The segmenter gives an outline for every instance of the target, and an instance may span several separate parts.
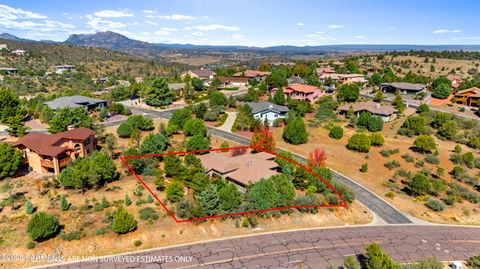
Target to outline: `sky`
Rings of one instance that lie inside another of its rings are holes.
[[[439,0],[246,0],[239,1],[213,0],[61,0],[38,1],[34,0],[0,0],[0,32],[6,32],[27,39],[64,41],[72,34],[90,34],[101,31],[114,31],[133,39],[157,43],[173,43],[205,45],[240,45],[261,47],[283,45],[306,46],[336,44],[419,44],[432,45],[455,44],[480,44],[480,23],[477,16],[480,6],[480,1],[472,0],[455,1]]]

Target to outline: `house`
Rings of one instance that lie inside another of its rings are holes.
[[[11,53],[16,55],[19,56],[24,56],[26,52],[25,50],[17,49],[12,51],[11,52]]]
[[[53,173],[58,176],[62,168],[66,167],[69,161],[80,157],[84,157],[92,154],[96,145],[95,131],[87,128],[78,128],[52,135],[40,133],[29,133],[15,142],[13,146],[21,151],[24,158],[24,162],[27,163],[31,170],[41,174]]]
[[[66,71],[71,71],[75,69],[75,66],[71,65],[59,65],[55,66],[55,73],[57,74],[61,74]]]
[[[328,67],[318,67],[320,68],[316,68],[316,73],[318,77],[319,77],[325,74],[334,74],[336,73],[335,69]]]
[[[244,71],[238,72],[234,74],[233,73],[233,77],[245,77],[250,79],[254,79],[261,80],[265,79],[271,72],[265,72],[254,70],[246,70]]]
[[[313,103],[317,98],[322,96],[323,94],[320,88],[316,86],[306,85],[295,83],[283,88],[284,95],[285,94],[288,98],[300,100],[305,100],[310,103]],[[274,88],[270,91],[275,92],[278,88]]]
[[[474,87],[467,89],[458,91],[455,95],[456,102],[462,104],[474,107],[479,107],[480,105],[480,89],[476,87]]]
[[[211,153],[200,155],[198,156],[202,163],[208,174],[221,176],[230,181],[244,188],[250,183],[255,183],[262,178],[267,179],[271,176],[279,173],[278,172],[279,166],[274,160],[274,156],[270,154],[263,152],[254,153],[250,152],[236,156],[232,156],[216,152],[209,152]]]
[[[7,44],[0,44],[0,50],[4,49],[7,50],[8,48]]]
[[[357,117],[363,112],[368,112],[373,115],[380,116],[384,122],[386,122],[395,118],[398,112],[396,109],[388,105],[384,106],[378,103],[371,101],[362,102],[351,104],[346,104],[339,107],[338,109],[341,114],[345,114],[349,111],[351,106],[354,113]]]
[[[14,74],[18,72],[18,69],[17,68],[3,67],[5,68],[0,68],[0,74]]]
[[[306,83],[305,80],[297,76],[293,76],[289,78],[288,77],[288,81],[287,79],[289,85],[292,84],[298,83],[299,84],[304,84]]]
[[[340,84],[361,83],[363,84],[368,82],[368,81],[363,74],[346,74],[328,73],[324,73],[319,76],[319,80],[323,82],[328,78],[330,78],[336,83]]]
[[[186,84],[187,83],[169,83],[168,85],[169,89],[174,90],[181,90],[185,88]]]
[[[96,99],[83,96],[68,96],[66,97],[61,97],[51,101],[46,102],[44,103],[53,110],[55,110],[67,107],[72,108],[79,107],[83,107],[88,110],[99,108],[103,108],[107,106],[107,101],[105,100]]]
[[[273,125],[274,121],[279,118],[285,118],[290,110],[285,106],[278,105],[268,102],[250,102],[246,104],[249,105],[252,109],[252,113],[255,119],[259,119],[262,123],[266,121],[267,119],[269,126]]]
[[[183,81],[188,74],[190,77],[191,78],[199,78],[203,80],[207,80],[212,79],[216,76],[216,73],[213,71],[206,69],[201,69],[197,70],[190,70],[181,74],[180,77]]]
[[[460,85],[463,82],[461,78],[453,74],[451,74],[447,76],[447,80],[448,78],[451,82],[452,88],[457,89]]]
[[[248,84],[249,78],[245,77],[218,77],[222,84],[222,87],[226,88],[229,87],[244,87]]]
[[[421,92],[425,92],[426,90],[426,86],[422,84],[412,83],[398,82],[395,82],[391,83],[383,83],[380,85],[380,89],[382,92],[386,92],[395,93],[398,89],[401,93],[406,94],[417,94]]]

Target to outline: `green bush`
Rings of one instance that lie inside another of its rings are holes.
[[[414,162],[414,157],[408,154],[405,154],[401,156],[405,161],[410,163]]]
[[[182,184],[178,181],[173,181],[168,184],[166,188],[166,196],[168,200],[172,202],[176,202],[183,198],[183,193],[184,193]]]
[[[426,206],[432,210],[437,212],[442,211],[445,209],[445,205],[442,201],[434,199],[429,198],[425,203]]]
[[[303,119],[301,118],[295,118],[287,123],[286,127],[284,129],[282,137],[288,143],[296,145],[306,143],[308,140],[308,135],[306,125]]]
[[[28,200],[25,205],[25,213],[29,215],[33,213],[35,209],[31,201],[29,200]]]
[[[368,163],[365,163],[361,165],[360,171],[364,173],[366,173],[368,170]]]
[[[373,133],[375,134],[371,134],[370,137],[371,145],[376,146],[380,146],[384,144],[385,140],[381,134],[379,133]]]
[[[415,176],[411,177],[407,183],[407,185],[410,190],[415,196],[424,195],[431,192],[431,184],[427,176],[421,173],[417,173]]]
[[[142,241],[139,240],[135,240],[134,242],[134,246],[138,247],[142,245]]]
[[[73,231],[75,232],[65,233],[61,232],[60,236],[62,239],[63,240],[67,241],[80,240],[84,235],[85,234],[81,231]]]
[[[118,128],[117,131],[117,135],[122,138],[129,138],[132,134],[134,129],[133,129],[132,125],[127,122],[123,122]]]
[[[329,133],[329,137],[336,139],[338,139],[337,140],[342,138],[344,134],[344,131],[342,127],[338,126],[333,126]]]
[[[29,241],[26,245],[27,249],[31,249],[35,248],[36,244],[35,242],[31,241]]]
[[[369,136],[365,134],[361,133],[355,133],[348,141],[347,148],[351,150],[362,152],[369,152],[371,145],[371,141]]]
[[[67,211],[70,207],[70,205],[67,200],[65,195],[62,195],[60,199],[60,207],[62,211]]]
[[[158,212],[154,209],[150,207],[144,207],[146,208],[142,208],[139,212],[140,216],[140,219],[145,220],[156,220],[158,217]]]
[[[132,231],[136,229],[137,225],[135,218],[122,207],[118,209],[114,212],[113,218],[112,229],[115,233],[120,234],[124,234]]]
[[[203,120],[195,118],[193,118],[186,121],[183,127],[183,132],[188,136],[192,136],[197,135],[206,136],[207,132],[207,129]]]
[[[378,132],[382,130],[384,125],[384,122],[382,118],[378,116],[372,116],[368,119],[366,128],[367,126],[368,131],[373,132]]]
[[[440,162],[440,161],[437,156],[433,155],[428,155],[425,157],[425,161],[430,164],[438,165]]]
[[[475,269],[480,269],[480,254],[479,254],[475,256],[473,256],[468,260],[467,265],[470,267],[468,268]]]
[[[210,148],[210,141],[208,137],[206,137],[197,134],[187,139],[186,144],[186,149],[189,151],[202,150],[206,150]]]
[[[393,168],[397,168],[401,166],[399,162],[395,160],[390,160],[392,161],[389,161],[385,163],[384,164],[385,168],[386,167],[390,170],[395,169]]]
[[[28,223],[27,226],[27,232],[31,239],[38,242],[41,241],[46,240],[54,236],[58,233],[59,229],[59,223],[58,218],[52,215],[42,212],[36,213]]]

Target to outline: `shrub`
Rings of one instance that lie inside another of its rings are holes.
[[[476,137],[471,137],[467,143],[468,146],[475,149],[480,149],[480,136],[474,136]]]
[[[428,155],[425,157],[425,161],[430,164],[438,165],[440,162],[440,161],[437,156],[433,155]]]
[[[432,210],[437,212],[442,211],[445,209],[445,205],[442,201],[434,199],[429,198],[426,202],[425,205]]]
[[[188,151],[201,150],[206,150],[210,148],[210,141],[208,137],[206,137],[197,134],[189,138],[186,142],[186,148]]]
[[[31,249],[35,248],[36,244],[35,242],[31,241],[29,241],[26,245],[27,249]]]
[[[429,181],[427,176],[421,173],[417,173],[417,174],[408,180],[407,185],[411,191],[415,196],[423,195],[429,193],[431,190],[431,184]]]
[[[429,106],[426,104],[422,104],[418,107],[417,112],[421,113],[425,112],[429,112],[430,110]]]
[[[203,119],[206,121],[217,121],[218,119],[218,114],[213,111],[209,111],[204,114]]]
[[[371,145],[376,146],[380,146],[384,144],[385,140],[381,134],[379,133],[373,133],[375,134],[371,134],[370,137]]]
[[[470,267],[468,268],[475,269],[480,269],[480,254],[479,254],[475,256],[473,256],[468,260],[467,265]]]
[[[117,135],[122,138],[129,138],[132,134],[134,129],[133,129],[132,125],[127,122],[123,122],[118,128],[117,131]]]
[[[420,151],[427,152],[436,150],[437,147],[435,142],[433,138],[431,136],[427,135],[420,135],[415,139],[414,144]]]
[[[414,157],[408,154],[405,154],[401,156],[405,161],[410,163],[414,162]]]
[[[120,208],[116,210],[113,216],[112,229],[115,233],[120,234],[124,234],[132,231],[136,229],[137,225],[137,223],[133,216],[129,213],[122,207],[120,207]]]
[[[174,182],[169,183],[166,188],[166,196],[168,200],[172,202],[176,202],[183,198],[183,188],[182,184],[178,181],[172,181]]]
[[[29,200],[28,200],[25,205],[25,213],[29,215],[33,213],[34,211],[34,207],[31,201]]]
[[[144,207],[146,208],[142,208],[139,212],[140,216],[140,219],[145,220],[156,220],[158,217],[158,212],[154,209],[150,207]]]
[[[207,133],[207,129],[203,120],[195,118],[193,118],[186,121],[183,127],[183,132],[188,136],[198,135],[205,136]]]
[[[366,128],[371,132],[378,132],[382,130],[384,125],[384,122],[382,118],[378,116],[372,116],[368,119]]]
[[[70,205],[67,200],[65,195],[62,195],[60,199],[60,207],[62,211],[67,211],[69,209]]]
[[[129,198],[128,194],[125,194],[125,197],[124,202],[126,207],[127,205],[127,207],[131,205],[132,203],[131,199]]]
[[[383,165],[386,167],[390,170],[395,169],[393,168],[397,168],[401,166],[399,162],[395,160],[392,160],[387,162]]]
[[[342,138],[344,134],[344,131],[342,127],[338,126],[333,126],[329,133],[329,137],[336,139],[338,139],[337,140]]]
[[[447,197],[443,197],[442,200],[445,204],[450,206],[454,204],[455,202],[455,198],[451,196],[445,196]]]
[[[134,129],[138,129],[144,131],[152,130],[153,128],[153,120],[150,118],[145,117],[141,115],[131,115],[133,116],[129,116],[126,122],[127,123],[129,123],[132,127]]]
[[[60,236],[62,239],[63,240],[67,241],[80,240],[84,235],[85,234],[81,231],[73,231],[75,232],[65,233],[61,232]]]
[[[419,168],[424,166],[424,161],[422,160],[420,160],[415,163],[415,167]]]
[[[364,173],[366,173],[368,170],[368,163],[363,163],[361,166],[360,171]]]
[[[134,246],[138,247],[141,246],[142,242],[141,240],[135,240],[134,242]]]
[[[41,212],[34,215],[27,225],[27,232],[31,239],[38,242],[48,239],[56,235],[59,229],[59,223],[58,218],[52,215],[42,212]]]
[[[348,141],[347,148],[351,150],[353,150],[361,152],[369,152],[371,145],[371,141],[368,135],[360,133],[355,133]]]
[[[305,122],[302,118],[296,118],[292,120],[288,122],[288,123],[284,129],[283,134],[283,139],[288,143],[296,145],[306,143],[308,140],[308,135]]]

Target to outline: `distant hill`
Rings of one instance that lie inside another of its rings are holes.
[[[14,35],[7,33],[2,33],[1,35],[0,33],[0,38],[2,39],[15,41],[30,42],[35,42],[35,41],[27,39],[20,38]]]

